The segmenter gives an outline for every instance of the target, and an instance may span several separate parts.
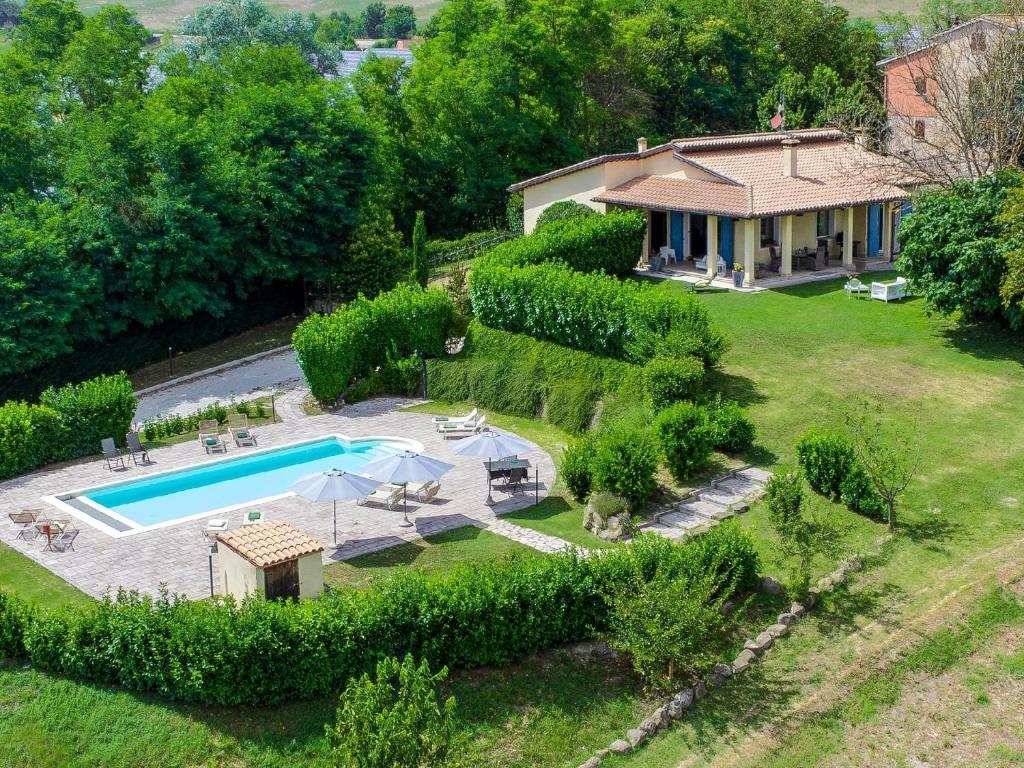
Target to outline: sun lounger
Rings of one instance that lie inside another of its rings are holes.
[[[486,417],[481,417],[476,423],[445,429],[438,429],[443,434],[445,439],[448,439],[450,436],[463,437],[475,434],[485,428],[486,424]]]
[[[256,436],[251,430],[248,424],[248,417],[244,414],[232,414],[229,416],[228,427],[229,431],[237,447],[250,446],[257,446]]]
[[[150,463],[147,449],[143,446],[139,435],[136,431],[126,434],[126,444],[130,457],[135,464],[138,465],[138,457],[141,457],[144,463]]]
[[[360,502],[364,504],[370,501],[386,504],[389,510],[400,504],[403,500],[404,492],[403,486],[386,484],[380,486]]]
[[[119,465],[123,469],[127,468],[125,463],[123,454],[115,445],[113,438],[105,438],[101,440],[101,448],[108,470],[113,471],[115,465]]]
[[[35,524],[42,514],[42,509],[22,509],[21,511],[8,513],[10,520],[16,525],[20,527],[16,535],[16,539],[21,539],[26,541],[35,539],[39,533],[35,528]]]
[[[478,409],[474,408],[466,417],[453,417],[437,416],[433,418],[433,422],[439,432],[449,429],[476,423],[480,416]]]
[[[215,437],[219,436],[220,432],[220,427],[219,422],[215,419],[211,420],[204,420],[200,422],[198,429],[198,440],[203,445],[205,438],[212,436]]]
[[[218,452],[227,452],[227,444],[219,431],[215,433],[205,432],[200,440],[207,454]]]
[[[415,498],[422,503],[428,503],[435,498],[440,489],[440,483],[436,481],[430,480],[414,490],[410,491],[409,495]]]

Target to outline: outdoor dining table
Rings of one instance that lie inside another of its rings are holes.
[[[530,469],[532,465],[528,459],[509,458],[499,460],[482,462],[491,479],[497,479],[508,476],[513,469]]]
[[[53,538],[62,534],[69,523],[69,520],[62,520],[48,519],[46,520],[40,520],[35,523],[36,530],[45,536],[47,541],[43,551],[52,551]]]

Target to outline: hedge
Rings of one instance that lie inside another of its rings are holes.
[[[582,217],[578,216],[550,222],[532,234],[502,243],[487,252],[485,261],[510,267],[533,265],[558,261],[580,272],[604,272],[611,275],[625,276],[631,274],[640,258],[647,220],[639,212],[629,211]]]
[[[470,401],[479,406],[511,415],[531,418],[542,416],[549,422],[570,432],[581,432],[589,426],[596,406],[604,393],[630,387],[639,393],[641,368],[632,364],[600,357],[522,335],[489,328],[475,321],[470,324],[462,353],[455,359],[428,361],[428,398],[449,402]]]
[[[872,484],[856,454],[855,447],[847,436],[831,432],[811,431],[802,436],[796,446],[798,462],[812,488],[835,501],[840,501],[853,511],[882,518],[885,512],[885,503]]]
[[[411,654],[435,667],[467,668],[506,663],[540,650],[593,637],[607,627],[609,595],[640,573],[645,578],[716,574],[730,593],[754,586],[758,575],[758,558],[749,534],[735,525],[721,525],[685,544],[654,536],[640,536],[632,545],[588,559],[573,553],[512,558],[457,568],[442,576],[428,578],[418,573],[401,573],[363,590],[332,590],[316,600],[294,603],[250,598],[237,605],[232,601],[194,601],[121,592],[101,601],[27,614],[16,601],[0,598],[0,650],[25,655],[35,667],[80,681],[156,693],[180,701],[225,705],[269,703],[335,694],[350,679],[372,670],[379,659]]]
[[[581,203],[569,199],[551,204],[542,211],[535,223],[535,231],[542,229],[555,222],[574,218],[591,217],[601,215],[597,210]]]
[[[389,361],[408,357],[417,352],[428,357],[443,356],[449,331],[454,319],[453,307],[446,293],[439,289],[424,290],[418,286],[403,284],[370,300],[361,297],[341,307],[331,315],[312,315],[296,328],[293,339],[298,360],[313,395],[321,402],[334,403],[360,377],[366,376]]]
[[[99,452],[101,439],[110,437],[122,445],[125,434],[130,430],[137,404],[130,381],[124,373],[112,376],[102,376],[82,383],[44,391],[40,405],[14,401],[0,405],[0,479],[10,478],[47,464]]]
[[[725,338],[713,326],[706,308],[694,293],[670,294],[645,284],[621,281],[604,275],[575,272],[559,264],[545,264],[515,268],[500,265],[488,258],[469,274],[469,293],[475,315],[486,326],[524,334],[576,349],[641,364],[656,356],[681,357],[692,355],[701,359],[709,369],[718,363],[725,348]]]

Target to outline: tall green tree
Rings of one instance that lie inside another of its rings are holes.
[[[415,282],[426,288],[429,276],[429,264],[426,252],[426,241],[427,237],[425,223],[424,211],[417,211],[412,236],[412,277]]]

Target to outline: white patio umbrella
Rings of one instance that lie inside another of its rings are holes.
[[[332,501],[334,508],[334,543],[337,544],[337,526],[336,505],[338,500],[347,501],[365,498],[382,484],[380,481],[341,470],[332,470],[303,476],[288,487],[290,491],[313,501]]]
[[[407,516],[407,483],[421,483],[438,480],[455,466],[434,458],[410,451],[404,451],[397,454],[386,456],[365,464],[361,469],[365,475],[379,481],[403,486],[403,513],[404,519],[403,528],[412,525]]]
[[[486,429],[474,435],[460,440],[452,447],[453,453],[460,455],[482,457],[488,459],[488,494],[486,502],[489,506],[494,504],[491,492],[491,483],[490,462],[495,459],[499,459],[534,450],[532,444],[518,437],[502,433],[490,429]]]

